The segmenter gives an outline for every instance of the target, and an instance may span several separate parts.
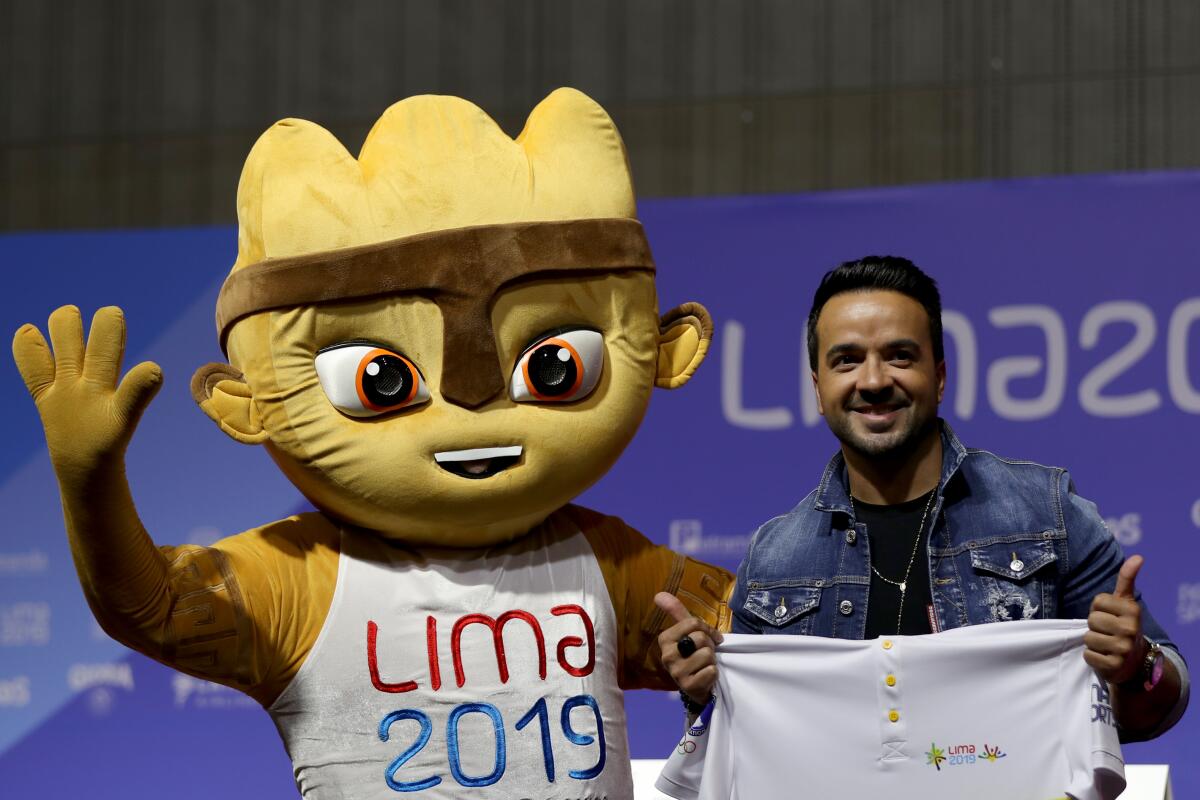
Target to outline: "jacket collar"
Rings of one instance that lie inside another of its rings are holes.
[[[813,506],[816,510],[826,512],[839,512],[854,517],[848,482],[848,476],[843,455],[839,449],[827,465],[816,493]],[[949,424],[939,419],[943,450],[943,461],[937,493],[940,502],[947,485],[956,474],[967,455],[967,451],[955,434]]]

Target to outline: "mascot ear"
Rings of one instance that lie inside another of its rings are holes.
[[[260,444],[268,438],[249,387],[244,381],[243,375],[228,364],[210,363],[198,369],[192,377],[191,390],[193,397],[203,412],[216,423],[230,437],[244,444]]]
[[[686,303],[669,311],[661,317],[655,385],[661,388],[670,389],[678,388],[687,382],[706,355],[713,333],[712,320],[707,310],[698,303]]]

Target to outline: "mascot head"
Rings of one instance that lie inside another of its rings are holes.
[[[712,325],[703,307],[688,303],[658,318],[652,256],[637,216],[624,144],[605,110],[576,90],[561,89],[539,103],[514,141],[473,104],[453,97],[419,96],[394,104],[374,126],[356,159],[325,129],[303,120],[282,120],[261,136],[247,159],[238,190],[239,253],[216,307],[218,332],[230,364],[207,365],[193,377],[193,393],[205,413],[236,441],[264,444],[285,474],[316,507],[333,517],[395,540],[452,547],[479,547],[519,536],[602,477],[627,445],[644,415],[652,388],[682,386],[704,357]]]

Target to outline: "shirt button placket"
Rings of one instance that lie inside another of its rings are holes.
[[[880,723],[881,759],[885,763],[906,761],[910,756],[906,753],[907,737],[907,726],[900,686],[900,674],[899,663],[902,640],[881,638],[876,651],[879,679],[877,694]]]

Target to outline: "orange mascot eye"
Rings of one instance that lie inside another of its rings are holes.
[[[576,329],[537,339],[521,356],[514,370],[510,392],[512,399],[521,402],[568,402],[581,399],[593,392],[603,370],[604,355],[603,336],[600,332],[587,329]]]
[[[381,412],[407,406],[416,396],[419,385],[419,373],[411,362],[403,356],[378,348],[370,351],[362,357],[358,364],[355,387],[359,398],[364,407]]]
[[[398,410],[428,401],[429,393],[420,372],[411,360],[388,349],[369,344],[347,343],[322,350],[316,357],[315,364],[322,387],[331,403],[342,412],[352,416],[367,417]]]

